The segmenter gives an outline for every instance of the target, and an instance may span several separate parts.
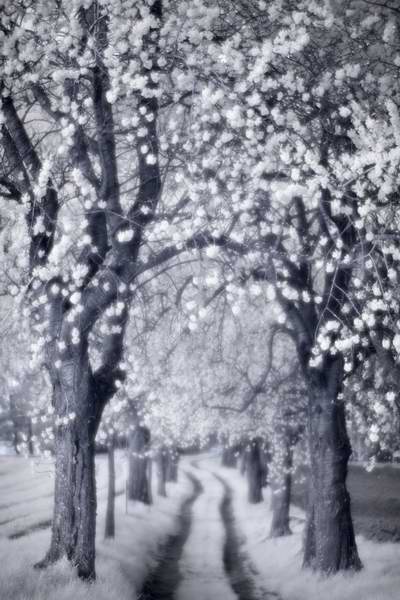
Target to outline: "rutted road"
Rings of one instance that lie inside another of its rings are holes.
[[[173,600],[175,597],[175,591],[179,584],[182,577],[180,572],[179,563],[183,549],[190,532],[192,517],[192,506],[204,489],[198,479],[190,473],[186,473],[187,477],[191,480],[193,487],[192,493],[182,504],[178,519],[177,532],[169,536],[167,540],[160,550],[156,566],[153,571],[151,571],[144,584],[139,598],[142,600]]]
[[[139,596],[141,600],[219,600],[280,600],[278,596],[256,585],[257,573],[242,548],[243,543],[236,526],[232,505],[232,490],[225,478],[199,466],[198,462],[193,462],[187,475],[192,482],[193,490],[190,496],[183,502],[178,516],[176,533],[170,535],[160,549],[156,565],[147,578]]]
[[[223,485],[224,491],[224,495],[220,507],[221,517],[225,527],[226,535],[223,553],[224,566],[232,588],[239,600],[279,600],[279,596],[275,592],[270,592],[255,585],[254,577],[255,571],[248,557],[241,548],[243,543],[237,530],[232,505],[232,489],[224,478],[219,475],[215,474],[216,479]]]

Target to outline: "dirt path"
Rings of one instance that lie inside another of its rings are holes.
[[[257,574],[249,559],[241,547],[243,543],[237,530],[232,505],[232,489],[224,478],[216,474],[213,474],[222,485],[224,489],[224,495],[220,507],[221,517],[225,527],[226,535],[223,553],[224,566],[232,588],[239,600],[279,600],[279,596],[273,592],[270,592],[255,585],[254,576]]]
[[[176,534],[170,535],[160,549],[156,564],[146,580],[139,596],[140,600],[281,600],[278,595],[263,588],[256,583],[258,574],[247,555],[243,550],[243,541],[237,529],[232,505],[233,491],[226,479],[193,461],[191,471],[186,473],[193,485],[193,491],[183,503],[178,518]]]
[[[180,513],[178,517],[178,524],[176,533],[168,537],[166,542],[160,549],[156,566],[146,579],[141,592],[139,596],[140,600],[173,600],[175,591],[181,580],[179,564],[183,549],[189,535],[192,519],[192,506],[199,496],[203,491],[203,487],[197,477],[190,473],[185,474],[191,480],[193,487],[192,493],[182,504]]]

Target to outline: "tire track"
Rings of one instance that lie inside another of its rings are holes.
[[[220,512],[226,533],[223,555],[224,567],[232,589],[237,596],[239,600],[281,600],[278,594],[266,590],[255,584],[253,576],[258,574],[246,554],[241,548],[243,544],[236,528],[234,515],[232,505],[232,489],[224,478],[214,473],[215,478],[221,483],[224,489],[224,495],[220,507]]]
[[[179,567],[179,561],[181,557],[183,549],[189,535],[192,521],[192,506],[199,496],[203,491],[203,487],[198,478],[190,473],[185,473],[192,483],[193,489],[192,494],[182,503],[178,519],[177,532],[170,535],[160,549],[156,565],[147,578],[138,599],[143,600],[173,600],[175,591],[181,580],[181,575]]]
[[[8,540],[13,540],[18,539],[22,537],[27,536],[37,531],[47,529],[51,527],[52,519],[47,519],[31,525],[25,529],[17,531],[8,535]]]
[[[52,524],[52,519],[50,518],[29,525],[23,529],[18,530],[11,533],[6,537],[10,540],[14,540],[23,537],[28,536],[38,531],[50,528]],[[2,522],[0,522],[0,526],[14,522],[19,520],[30,515],[18,515],[18,516],[8,519]],[[115,498],[119,497],[125,493],[124,489],[115,492]]]

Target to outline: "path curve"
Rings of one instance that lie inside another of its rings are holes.
[[[236,527],[234,514],[232,504],[232,489],[224,478],[218,474],[214,473],[215,478],[221,483],[224,489],[224,494],[220,506],[220,513],[226,531],[226,535],[223,553],[224,566],[232,588],[239,600],[280,600],[279,595],[274,592],[268,591],[255,584],[254,576],[258,574],[245,552],[241,549],[242,543],[241,538]]]
[[[183,549],[189,535],[192,521],[192,506],[199,496],[203,491],[203,487],[198,478],[191,473],[185,471],[185,474],[192,483],[193,489],[192,493],[182,503],[178,517],[177,529],[176,533],[169,535],[166,541],[160,548],[156,566],[150,573],[145,581],[139,596],[140,600],[173,600],[175,597],[175,592],[181,580],[181,575],[179,567],[179,563]]]

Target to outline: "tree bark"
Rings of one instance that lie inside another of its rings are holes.
[[[115,538],[115,462],[114,439],[111,439],[107,449],[108,461],[108,488],[107,505],[105,527],[105,538]]]
[[[282,455],[279,455],[278,464],[274,465],[274,476],[272,479],[272,498],[271,496],[272,519],[270,537],[279,537],[291,534],[289,517],[291,496],[292,475],[293,453],[289,432],[285,432],[284,438],[281,447]]]
[[[96,520],[96,497],[95,474],[94,434],[91,430],[90,419],[64,425],[58,428],[56,443],[55,488],[51,544],[45,559],[35,566],[40,567],[45,567],[66,555],[68,559],[77,569],[79,577],[90,580],[95,578],[95,542]]]
[[[148,504],[152,504],[151,489],[151,478],[149,477],[150,461],[148,453],[150,442],[150,432],[146,427],[140,426],[136,426],[130,436],[129,449],[129,467],[128,490],[128,495],[129,499],[139,501]]]
[[[89,363],[87,343],[84,341],[74,349],[64,354],[65,360],[59,370],[54,391],[55,414],[57,415],[55,449],[55,482],[54,505],[50,548],[44,559],[34,566],[43,568],[65,556],[76,569],[80,579],[95,580],[96,493],[95,474],[95,438],[102,411],[99,394]]]
[[[310,378],[310,398],[308,428],[311,466],[310,473],[310,492],[304,551],[304,564],[327,575],[342,570],[359,570],[362,566],[357,549],[352,521],[350,497],[346,487],[347,467],[351,449],[346,429],[344,404],[339,395],[341,390],[342,378],[342,360],[332,360],[322,372]]]
[[[166,484],[168,465],[168,451],[164,446],[158,450],[156,457],[157,473],[157,492],[159,496],[165,497],[167,496],[166,489]]]
[[[258,438],[252,440],[249,445],[246,464],[247,466],[246,472],[248,485],[248,501],[253,504],[261,502],[263,499],[262,490],[264,475],[261,453],[261,443]]]

